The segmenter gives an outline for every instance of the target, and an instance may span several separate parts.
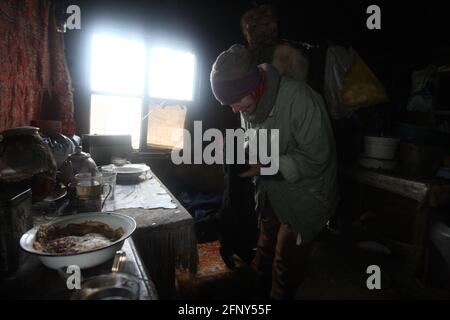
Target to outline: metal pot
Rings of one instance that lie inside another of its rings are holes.
[[[75,175],[79,173],[91,173],[92,176],[99,174],[96,163],[91,157],[89,153],[82,152],[81,146],[77,146],[75,149],[75,153],[71,154],[63,164],[61,167],[60,172],[61,176],[60,177],[61,181],[66,185],[70,183],[75,181]]]
[[[58,168],[60,168],[70,155],[75,153],[75,145],[72,140],[62,134],[58,133],[50,133],[43,136],[43,140],[48,144],[51,149],[56,162]]]

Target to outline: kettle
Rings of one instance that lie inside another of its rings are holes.
[[[91,157],[89,153],[82,152],[82,146],[77,146],[74,153],[70,155],[62,165],[60,169],[60,176],[61,182],[67,185],[70,183],[75,181],[75,175],[79,173],[91,173],[92,176],[99,174],[96,163]]]

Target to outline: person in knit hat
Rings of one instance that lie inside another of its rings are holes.
[[[237,102],[254,91],[261,81],[262,74],[254,62],[249,52],[243,45],[235,44],[219,56],[213,66],[210,77],[214,96],[222,105],[231,105]]]
[[[336,177],[336,153],[331,125],[322,97],[312,89],[302,80],[296,80],[288,76],[283,76],[270,64],[256,64],[248,50],[242,45],[236,44],[220,54],[213,65],[210,76],[211,88],[215,97],[221,104],[230,106],[233,112],[240,113],[245,129],[279,129],[279,140],[270,142],[279,144],[279,172],[274,176],[261,175],[261,164],[250,164],[248,170],[240,174],[241,177],[254,177],[256,197],[256,210],[260,217],[260,233],[257,246],[257,252],[252,264],[273,299],[294,299],[296,289],[300,285],[312,243],[323,229],[333,213],[338,201]]]
[[[236,44],[220,54],[213,65],[210,77],[212,91],[216,99],[223,105],[229,105],[235,113],[239,112],[252,119],[256,116],[256,103],[264,91],[268,74],[264,71],[262,66],[257,66],[250,53],[244,45]],[[268,111],[267,107],[258,109],[258,119],[263,117],[263,112]],[[270,74],[271,78],[274,75]]]

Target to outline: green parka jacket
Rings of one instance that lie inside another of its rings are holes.
[[[283,179],[275,179],[271,176],[259,176],[255,179],[257,211],[261,213],[267,196],[280,222],[289,224],[300,235],[302,243],[306,243],[310,241],[320,233],[333,213],[338,200],[336,152],[332,128],[323,98],[305,83],[285,76],[280,76],[274,67],[268,64],[258,66],[265,71],[267,78],[266,89],[259,101],[255,112],[249,115],[241,114],[244,125],[247,129],[279,129],[279,173]]]

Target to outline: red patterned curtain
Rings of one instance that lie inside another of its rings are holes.
[[[0,131],[9,128],[18,126],[29,125],[31,120],[60,120],[63,124],[63,132],[70,133],[74,132],[73,109],[73,95],[70,75],[65,60],[63,34],[57,32],[56,27],[55,11],[51,0],[1,0],[0,5]]]

